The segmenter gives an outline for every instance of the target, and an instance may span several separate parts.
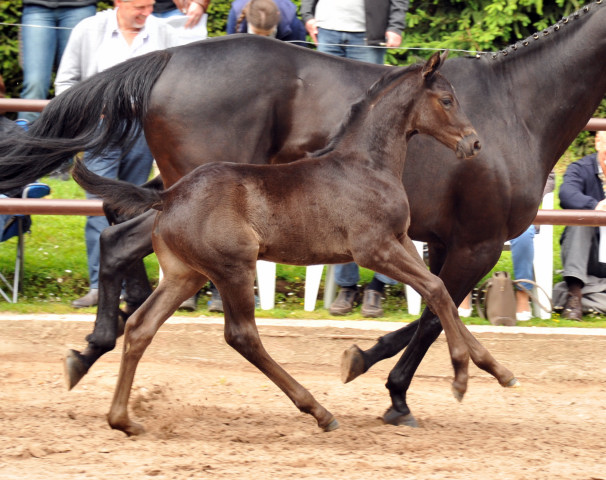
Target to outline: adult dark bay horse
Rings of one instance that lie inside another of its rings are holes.
[[[126,323],[123,354],[118,382],[108,419],[110,426],[131,435],[142,433],[143,427],[129,419],[128,402],[137,364],[160,326],[175,312],[179,305],[210,280],[219,288],[225,307],[225,338],[230,345],[267,375],[302,412],[311,414],[326,432],[339,426],[333,415],[271,358],[262,345],[254,320],[255,302],[253,292],[257,259],[293,264],[339,263],[350,260],[409,284],[425,298],[430,309],[438,314],[446,333],[455,374],[452,391],[461,399],[467,388],[469,356],[504,385],[515,380],[512,373],[498,364],[461,323],[455,306],[441,280],[429,272],[406,233],[410,222],[408,202],[402,181],[407,143],[416,133],[429,134],[456,152],[461,160],[475,156],[481,147],[478,137],[458,103],[451,85],[437,72],[442,60],[436,53],[424,65],[391,71],[373,85],[362,100],[353,105],[349,115],[328,147],[310,158],[284,165],[247,165],[228,163],[211,163],[198,167],[163,193],[96,175],[78,161],[73,172],[74,179],[88,191],[100,195],[113,210],[136,214],[152,208],[158,211],[152,235],[154,249],[165,275],[158,287]]]
[[[253,36],[230,36],[133,59],[78,85],[51,102],[34,127],[17,146],[8,141],[0,144],[0,189],[26,182],[52,170],[68,155],[86,147],[107,145],[124,117],[143,123],[148,140],[167,187],[198,165],[218,159],[242,163],[284,163],[300,157],[304,152],[323,147],[336,130],[349,105],[390,67],[357,63]],[[433,140],[417,135],[409,144],[404,180],[411,207],[410,238],[428,242],[431,271],[439,275],[457,304],[498,260],[504,240],[520,235],[534,219],[548,173],[591,116],[606,92],[606,80],[602,60],[606,55],[606,9],[599,0],[541,32],[496,53],[448,60],[441,71],[455,87],[461,105],[477,130],[484,146],[477,158],[464,164],[452,161],[452,152]],[[101,272],[100,302],[96,326],[84,353],[70,353],[70,385],[74,385],[98,357],[114,347],[118,329],[118,305],[123,273],[150,251],[153,211],[105,231]],[[427,349],[442,331],[438,318],[427,309],[422,313],[423,323],[415,322],[381,338],[376,346],[363,353],[355,348],[348,352],[345,376],[350,379],[408,346],[391,373],[387,385],[391,393],[393,409],[401,414],[389,422],[415,424],[403,393],[393,394],[396,383],[408,386]],[[106,115],[106,129],[101,132],[95,128],[102,113]]]

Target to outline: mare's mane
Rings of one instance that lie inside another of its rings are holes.
[[[338,129],[336,134],[332,136],[326,147],[308,154],[308,157],[319,157],[333,151],[348,129],[353,124],[374,104],[376,100],[386,93],[387,88],[392,84],[398,83],[404,76],[418,72],[422,68],[422,64],[416,64],[406,67],[396,68],[386,73],[370,86],[363,96],[357,101],[353,103]]]
[[[557,34],[561,30],[569,25],[572,20],[577,20],[597,7],[599,8],[603,2],[603,0],[597,0],[587,5],[561,19],[553,25],[544,29],[540,32],[536,32],[524,40],[521,40],[499,51],[490,53],[483,52],[476,55],[476,58],[482,58],[489,55],[491,59],[498,60],[496,59],[503,60],[509,55],[515,53],[520,49],[535,44],[542,38]]]

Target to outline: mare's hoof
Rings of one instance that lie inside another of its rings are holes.
[[[329,424],[324,427],[323,426],[323,430],[326,432],[329,432],[337,429],[340,427],[339,422],[333,417]]]
[[[500,385],[504,386],[502,387],[509,388],[519,388],[522,386],[520,381],[515,377],[509,381]]]
[[[77,350],[70,349],[67,354],[64,360],[64,376],[68,390],[71,390],[83,377],[88,371],[88,367],[85,363],[81,354]]]
[[[347,383],[353,380],[365,372],[365,368],[362,350],[357,345],[353,345],[343,352],[341,360],[341,378],[343,383]]]
[[[419,425],[414,417],[411,413],[405,414],[398,411],[392,406],[387,410],[383,416],[383,423],[396,426],[406,426],[418,429]]]

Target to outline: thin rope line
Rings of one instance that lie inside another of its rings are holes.
[[[414,47],[410,46],[390,47],[371,45],[332,44],[323,43],[324,46],[341,47],[347,48],[348,47],[378,49],[385,49],[405,51],[406,50],[429,51],[442,51],[447,49],[452,52],[468,53],[473,55],[493,53],[491,52],[473,50],[457,49],[442,47]],[[0,26],[24,27],[37,28],[42,28],[58,30],[72,30],[72,28],[27,24],[17,24],[0,22]],[[292,40],[286,43],[290,43],[314,45],[316,46],[321,44],[314,44],[313,42]]]

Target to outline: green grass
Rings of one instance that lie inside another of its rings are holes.
[[[26,254],[23,290],[17,304],[9,304],[0,298],[0,311],[9,311],[17,313],[48,313],[67,314],[75,311],[69,304],[88,290],[88,277],[84,235],[85,216],[46,216],[34,215],[32,232],[26,236]],[[305,267],[277,265],[276,308],[267,311],[257,310],[257,316],[267,318],[321,319],[330,317],[320,300],[314,313],[303,311]],[[385,316],[379,320],[411,322],[417,317],[406,314],[406,302],[403,286],[386,287]],[[530,326],[606,327],[606,317],[585,317],[583,323],[562,319],[555,313],[550,320],[534,319],[523,324]],[[51,198],[85,198],[82,189],[70,179],[66,181],[48,178],[41,179],[52,187]],[[0,244],[0,270],[12,279],[16,239]],[[152,284],[157,286],[159,269],[155,255],[150,255],[145,261]],[[561,269],[559,237],[564,227],[556,226],[554,236],[554,268],[556,272]],[[498,270],[512,271],[511,253],[505,250],[493,271]],[[206,309],[206,298],[201,297],[197,311],[193,313],[177,313],[184,316],[211,316]],[[361,269],[361,285],[367,284],[372,278],[372,271]],[[488,324],[487,320],[476,317],[464,319],[465,324]],[[358,306],[352,314],[341,318],[351,320],[363,319]],[[92,308],[78,311],[92,313],[97,310]],[[554,283],[562,279],[555,274]],[[321,292],[324,284],[322,280]]]

